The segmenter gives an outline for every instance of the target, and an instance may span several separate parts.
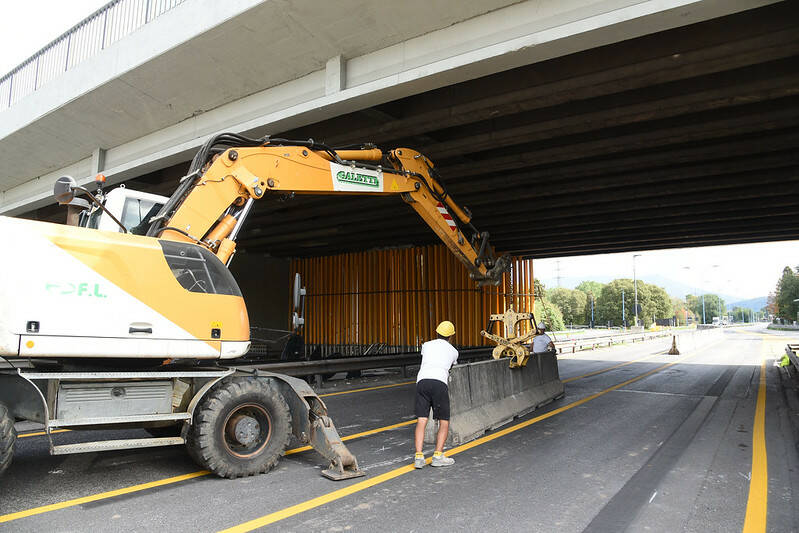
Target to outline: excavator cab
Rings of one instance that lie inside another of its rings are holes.
[[[169,199],[164,196],[129,189],[123,184],[105,194],[99,185],[103,181],[97,180],[98,188],[93,197],[97,202],[90,202],[84,199],[72,197],[68,202],[67,225],[117,232],[125,232],[137,235],[146,235],[151,220]],[[59,180],[63,194],[70,195],[66,190],[66,186],[74,186],[74,180],[64,177]],[[114,219],[121,221],[121,227]]]

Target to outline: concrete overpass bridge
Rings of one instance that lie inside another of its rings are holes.
[[[115,40],[104,32],[95,53],[80,60],[60,55],[66,70],[23,93],[0,81],[0,142],[0,213],[62,221],[63,213],[51,200],[52,182],[64,173],[87,183],[100,170],[113,182],[168,195],[196,150],[211,134],[221,131],[319,140],[335,146],[364,142],[417,148],[435,161],[452,195],[473,210],[478,227],[491,233],[496,248],[521,256],[542,257],[799,238],[795,221],[799,203],[799,59],[799,9],[795,2],[641,0],[485,1],[430,0],[389,3],[353,0],[325,4],[306,0],[172,1],[158,17],[144,18],[135,10],[144,0],[121,0],[100,11],[88,22],[97,34],[100,18],[118,20]],[[261,201],[240,237],[240,249],[279,256],[314,256],[386,246],[435,243],[435,237],[399,199],[303,198],[284,203]],[[124,37],[122,28],[133,16],[141,26]],[[55,63],[54,52],[40,64]]]

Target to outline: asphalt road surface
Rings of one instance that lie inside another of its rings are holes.
[[[666,340],[565,355],[559,359],[560,376],[566,383],[566,396],[477,440],[447,451],[457,462],[450,468],[412,469],[412,383],[390,374],[347,383],[340,381],[334,394],[324,397],[338,428],[368,477],[335,483],[318,475],[325,461],[313,451],[290,451],[269,474],[235,480],[220,479],[199,471],[181,447],[174,447],[50,457],[45,437],[32,430],[21,433],[13,465],[0,482],[0,531],[250,531],[440,531],[666,532],[799,531],[799,456],[797,452],[798,384],[771,363],[781,357],[786,343],[799,335],[755,329],[728,329],[702,347],[684,346],[680,356],[668,356]],[[112,433],[61,432],[53,437],[59,444],[112,437]],[[114,432],[114,435],[144,436],[141,431]]]

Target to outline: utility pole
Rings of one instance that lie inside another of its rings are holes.
[[[638,324],[638,309],[637,286],[636,267],[636,263],[635,258],[641,256],[641,254],[633,254],[633,262],[634,284],[634,290],[635,296],[634,294],[635,325],[637,328]]]
[[[681,267],[687,271],[690,271],[690,266]],[[697,301],[698,299],[698,291],[697,289],[696,293]],[[690,307],[687,302],[686,303],[687,307]],[[686,325],[687,323],[687,314],[686,316]],[[696,321],[696,317],[694,317],[694,322]],[[686,299],[687,301],[687,297],[686,295]],[[693,314],[693,310],[691,310],[692,312]]]
[[[556,277],[557,283],[557,287],[561,287],[561,276],[560,271],[561,273],[560,266],[560,260],[556,260],[556,273],[557,271]]]
[[[594,326],[594,296],[592,292],[591,294],[591,322],[590,326],[592,330]]]
[[[720,294],[717,294],[717,311],[719,319],[719,321],[721,320],[720,301]],[[711,266],[715,269],[716,269],[720,267],[720,265],[716,264]],[[716,279],[718,279],[718,276],[716,276]]]
[[[706,324],[705,313],[705,294],[703,294],[702,297],[702,318],[703,324]]]
[[[625,300],[624,289],[622,289],[622,324],[625,328],[626,326],[625,305]]]

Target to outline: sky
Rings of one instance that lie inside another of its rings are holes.
[[[584,256],[534,260],[534,275],[549,288],[558,286],[556,280],[559,260],[561,278],[576,278],[588,280],[596,278],[633,278],[633,255],[640,254],[635,260],[636,279],[645,280],[658,275],[697,288],[700,292],[725,294],[738,297],[740,300],[765,296],[775,288],[785,265],[795,269],[799,262],[799,241],[784,241],[784,242],[718,246]]]
[[[0,76],[4,75],[73,26],[107,3],[108,0],[10,0],[2,2],[3,14],[0,18]]]
[[[645,281],[650,277],[657,275],[695,287],[703,292],[723,293],[745,299],[764,296],[773,290],[784,266],[796,267],[799,263],[799,241],[623,253],[538,260],[534,261],[535,275],[549,287],[557,286],[556,277],[559,263],[561,277],[583,279],[633,277],[633,253],[642,254],[635,259],[637,278]],[[0,76],[6,73],[78,22],[106,4],[107,0],[28,0],[3,2],[3,15],[0,19]]]

